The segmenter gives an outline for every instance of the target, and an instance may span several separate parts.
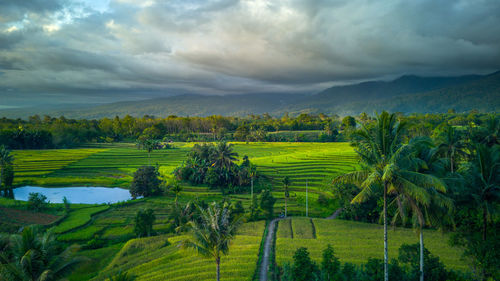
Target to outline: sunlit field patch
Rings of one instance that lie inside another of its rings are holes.
[[[122,271],[126,271],[130,274],[137,276],[137,280],[215,280],[215,264],[213,260],[200,257],[192,250],[184,250],[179,248],[177,244],[190,237],[185,235],[171,237],[163,236],[129,240],[105,269],[93,280],[101,280],[106,276]],[[231,245],[229,255],[222,258],[221,267],[221,275],[223,280],[251,280],[257,265],[260,244],[265,223],[261,221],[242,225]]]
[[[332,245],[335,251],[335,255],[339,258],[341,262],[349,262],[357,264],[364,264],[370,257],[383,259],[383,226],[379,225],[341,220],[312,219],[316,233],[316,239],[311,239],[304,235],[303,233],[309,219],[301,218],[292,218],[292,225],[296,227],[293,230],[293,238],[290,238],[288,220],[280,220],[277,234],[276,255],[276,260],[279,265],[286,261],[292,261],[293,253],[300,247],[307,247],[312,257],[316,262],[321,262],[321,254],[328,244]],[[468,269],[467,265],[460,259],[461,253],[459,249],[449,246],[447,242],[448,236],[437,231],[429,230],[424,230],[424,236],[425,246],[433,254],[439,257],[448,268],[466,270]],[[417,234],[413,229],[402,228],[398,228],[389,231],[389,254],[390,258],[397,258],[399,247],[404,243],[411,244],[418,243],[419,239]],[[313,227],[310,223],[308,227]]]

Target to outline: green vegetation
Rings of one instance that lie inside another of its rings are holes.
[[[383,235],[383,226],[379,225],[341,220],[312,219],[312,225],[307,218],[294,218],[280,221],[277,234],[276,257],[278,265],[291,261],[294,252],[301,247],[306,247],[310,253],[313,260],[319,262],[321,258],[321,253],[328,243],[335,249],[335,253],[341,262],[347,262],[359,265],[363,264],[370,258],[383,258],[383,246],[381,242]],[[447,242],[449,235],[431,230],[423,230],[427,238],[426,247],[435,255],[450,269],[468,270],[467,264],[460,259],[461,249],[450,247]],[[388,250],[391,257],[397,257],[399,247],[403,244],[413,244],[419,241],[418,234],[410,229],[397,227],[389,231]],[[305,227],[309,227],[310,234],[314,225],[317,238],[313,239],[303,235]],[[293,225],[299,225],[300,233],[293,227],[293,233],[290,233],[290,220]],[[299,222],[294,223],[295,219]]]
[[[52,230],[56,233],[64,233],[76,228],[80,227],[88,223],[91,219],[92,215],[107,210],[110,206],[98,206],[96,207],[90,207],[75,209],[70,212],[68,216],[63,222],[56,226]]]
[[[51,281],[60,280],[79,264],[84,260],[79,257],[75,257],[74,254],[77,249],[73,247],[64,248],[59,245],[52,234],[49,232],[44,233],[37,227],[30,226],[23,229],[22,234],[15,234],[11,235],[9,241],[3,240],[0,247],[2,251],[0,253],[0,277],[4,280],[14,281],[37,280],[44,280]]]
[[[192,239],[187,239],[182,242],[182,247],[194,249],[198,254],[206,258],[209,258],[214,260],[216,264],[216,280],[220,281],[220,270],[221,260],[223,256],[228,255],[230,242],[233,240],[237,228],[240,223],[239,218],[233,219],[231,215],[231,210],[227,204],[221,205],[214,202],[205,209],[199,208],[199,217],[191,221],[191,231]]]
[[[127,272],[132,275],[137,276],[137,280],[214,280],[216,276],[215,267],[213,260],[198,256],[195,251],[179,249],[178,244],[189,237],[185,235],[178,236],[156,236],[148,238],[135,239],[128,241],[107,267],[93,280],[100,280],[104,277],[114,275],[120,272]],[[221,257],[221,274],[224,280],[250,280],[256,268],[260,244],[265,225],[264,221],[242,224],[229,248],[229,255]]]
[[[384,112],[375,120],[366,115],[345,118],[303,115],[278,121],[276,125],[298,122],[302,129],[322,125],[325,135],[338,136],[334,131],[339,129],[352,143],[257,142],[276,119],[271,117],[247,119],[217,118],[191,119],[219,125],[210,129],[209,137],[215,139],[232,134],[220,128],[233,128],[243,139],[255,141],[211,144],[160,142],[158,138],[169,136],[164,134],[178,117],[164,119],[156,118],[103,120],[92,123],[112,125],[106,134],[121,132],[113,138],[148,139],[157,149],[141,150],[131,143],[92,144],[72,149],[13,151],[14,160],[4,166],[4,176],[9,174],[9,167],[14,167],[14,185],[76,186],[81,185],[119,186],[129,188],[133,195],[145,198],[108,205],[56,204],[34,204],[44,199],[34,195],[30,203],[1,198],[2,231],[13,233],[23,226],[35,223],[44,225],[56,234],[60,246],[78,242],[91,259],[84,265],[93,270],[74,272],[70,280],[100,280],[136,277],[140,280],[174,280],[211,279],[216,278],[219,266],[222,279],[238,280],[255,278],[265,225],[263,221],[243,224],[235,236],[229,223],[235,220],[252,221],[279,216],[293,216],[279,222],[271,263],[273,275],[281,274],[274,261],[292,276],[296,274],[291,259],[298,248],[305,247],[300,253],[305,268],[309,256],[311,271],[324,276],[323,271],[338,275],[353,272],[359,277],[373,275],[378,281],[384,265],[393,279],[410,273],[413,278],[424,273],[443,272],[441,262],[448,269],[469,270],[471,264],[476,279],[492,277],[498,273],[498,226],[499,124],[497,116],[457,115],[401,116]],[[201,219],[219,211],[207,208],[213,201],[231,212],[221,214],[217,232]],[[331,214],[340,207],[344,208],[341,217],[373,223],[317,219]],[[150,124],[139,134],[132,136],[126,121]],[[327,244],[334,246],[326,255],[333,265],[337,256],[342,266],[319,265]],[[210,259],[197,256],[195,251],[178,247],[191,236],[192,246]],[[388,251],[382,261],[382,241],[384,227],[376,224],[383,217]],[[304,217],[306,202],[306,181],[308,186],[308,217]],[[450,229],[451,234],[436,233],[435,228]],[[3,181],[5,186],[13,185],[11,179]],[[95,260],[101,252],[105,261]],[[390,222],[395,226],[394,231],[387,229]],[[404,255],[397,251],[404,244]],[[450,237],[455,248],[447,244]],[[229,229],[223,236],[220,229]],[[129,239],[154,235],[143,239]],[[246,155],[239,160],[235,155]]]

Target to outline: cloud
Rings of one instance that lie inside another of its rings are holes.
[[[107,6],[101,1],[55,1],[27,0],[23,1],[2,1],[0,13],[0,96],[20,92],[40,93],[55,92],[70,94],[83,91],[116,92],[137,90],[212,93],[265,92],[279,91],[292,92],[317,91],[331,84],[395,76],[403,74],[442,75],[473,73],[484,73],[497,70],[500,63],[500,2],[496,0],[420,1],[391,0],[385,1],[351,0],[339,1],[299,1],[287,0],[265,1],[226,0],[214,1],[157,1],[111,0]],[[12,89],[8,93],[2,89]]]

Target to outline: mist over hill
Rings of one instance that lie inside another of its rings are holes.
[[[422,113],[432,113],[445,112],[451,109],[461,112],[477,109],[482,112],[500,111],[500,71],[487,75],[472,75],[452,77],[422,77],[411,75],[405,75],[391,81],[373,81],[344,86],[335,86],[313,95],[280,93],[228,95],[222,96],[189,94],[138,101],[126,101],[94,106],[87,106],[68,108],[55,108],[8,109],[0,110],[0,115],[10,117],[25,117],[36,114],[58,116],[63,115],[70,118],[95,118],[131,115],[136,116],[152,115],[160,117],[165,117],[170,115],[185,116],[206,116],[210,115],[241,116],[267,113],[278,116],[287,112],[292,115],[303,113],[319,113],[345,115],[354,115],[364,112],[371,114],[377,111],[385,110],[409,113],[417,112]]]

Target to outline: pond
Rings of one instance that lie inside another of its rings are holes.
[[[27,201],[29,197],[29,193],[40,193],[46,196],[48,201],[52,203],[63,203],[63,197],[66,197],[71,203],[86,204],[117,203],[115,202],[126,201],[132,199],[129,190],[121,188],[95,187],[59,187],[55,188],[31,186],[23,186],[13,190],[15,200]]]

